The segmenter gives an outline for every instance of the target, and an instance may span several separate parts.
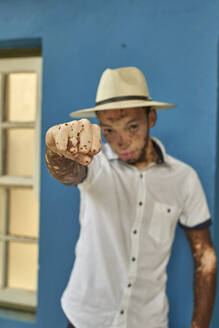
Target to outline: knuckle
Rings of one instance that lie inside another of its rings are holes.
[[[79,121],[82,126],[85,125],[90,125],[90,121],[87,119],[83,119],[79,120]]]
[[[46,135],[48,136],[46,137],[53,138],[56,136],[57,132],[57,126],[52,126],[54,127],[49,128]]]
[[[70,127],[75,128],[78,126],[78,121],[72,121],[69,123]]]
[[[78,129],[76,124],[71,124],[69,127],[68,134],[69,138],[76,139],[76,136]]]
[[[47,130],[46,134],[51,134],[52,132],[55,127],[53,127],[55,126],[51,127]]]
[[[88,164],[92,161],[91,160],[90,156],[88,156],[84,155],[84,156],[80,154],[80,155],[77,156],[77,161],[81,164],[87,166],[85,165],[90,165]]]
[[[99,125],[95,124],[93,124],[93,129],[99,132],[100,130],[101,132],[101,129]]]
[[[100,145],[96,144],[95,143],[92,147],[91,152],[94,154],[96,154],[100,151],[101,147]]]
[[[61,125],[57,125],[52,132],[55,137],[62,135],[66,135],[68,130],[67,128],[68,127],[63,124],[59,124]]]
[[[51,133],[51,132],[49,129],[46,134],[45,139],[46,144],[50,144],[51,142],[51,136],[52,138]]]
[[[63,123],[57,126],[59,132],[68,131],[69,127],[69,123]]]

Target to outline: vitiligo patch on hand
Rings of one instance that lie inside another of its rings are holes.
[[[100,151],[102,143],[101,138],[101,133],[99,125],[92,124],[86,119],[82,119],[78,121],[73,121],[55,126],[49,129],[46,136],[46,142],[48,146],[55,152],[72,160],[76,161],[81,164],[86,166],[90,163],[94,155]]]
[[[68,127],[59,126],[58,129],[55,130],[57,131],[53,131],[53,136],[55,133],[55,141],[57,149],[57,150],[61,151],[65,151],[67,150],[68,138],[68,133],[66,133],[68,129],[65,129]]]
[[[87,142],[92,140],[92,130],[90,122],[87,120],[82,120],[80,121],[79,122],[79,126],[81,127],[80,132],[80,143],[79,152],[83,154],[87,154],[90,152],[91,148],[91,143]]]
[[[77,121],[72,121],[74,122],[71,122],[69,131],[68,136],[69,140],[69,151],[74,154],[78,152],[78,148],[77,145],[79,144],[79,140],[81,128]]]

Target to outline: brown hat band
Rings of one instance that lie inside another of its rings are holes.
[[[96,102],[95,106],[97,106],[108,103],[120,101],[133,100],[143,100],[152,101],[152,99],[148,97],[144,96],[122,96],[120,97],[116,97],[105,99],[106,100]]]

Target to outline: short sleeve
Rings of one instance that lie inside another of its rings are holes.
[[[201,229],[206,228],[212,224],[211,217],[210,219],[210,214],[206,198],[204,191],[198,176],[194,169],[191,168],[186,184],[186,195],[184,205],[184,207],[180,216],[179,221],[180,226],[186,229]]]

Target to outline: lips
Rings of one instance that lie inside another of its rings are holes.
[[[127,152],[119,153],[119,157],[124,160],[128,160],[132,158],[134,154],[134,151],[129,151],[131,152]]]

